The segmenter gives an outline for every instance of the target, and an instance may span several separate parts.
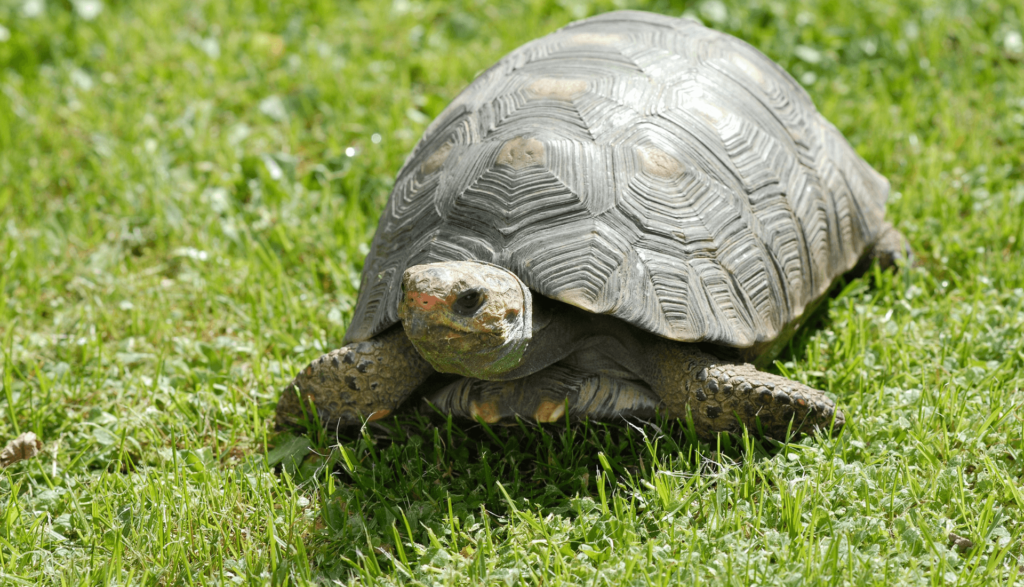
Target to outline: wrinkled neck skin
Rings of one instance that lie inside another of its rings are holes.
[[[590,332],[594,329],[587,318],[588,314],[570,306],[535,295],[533,306],[533,325],[531,341],[527,346],[521,359],[514,368],[502,374],[495,380],[511,380],[525,377],[562,360],[586,344]]]
[[[649,369],[644,358],[646,354],[644,350],[652,336],[628,325],[620,320],[607,315],[590,313],[575,307],[536,295],[534,299],[533,337],[518,365],[503,375],[500,380],[511,380],[527,376],[560,361],[581,350],[590,348],[596,350],[635,374],[638,378],[647,379],[643,375]]]

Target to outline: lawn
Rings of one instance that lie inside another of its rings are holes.
[[[0,0],[0,444],[30,430],[45,443],[41,455],[0,470],[0,585],[265,584],[791,585],[1010,584],[1024,581],[1024,115],[1024,6],[1011,1],[757,0],[694,3],[561,0],[557,2],[252,0]],[[842,434],[781,445],[746,437],[699,444],[680,424],[492,428],[407,415],[341,438],[280,434],[272,425],[277,396],[298,368],[341,342],[356,296],[361,264],[396,172],[426,126],[474,75],[520,44],[582,16],[626,6],[692,16],[750,42],[791,71],[864,158],[893,182],[888,212],[918,253],[915,267],[853,279],[788,347],[773,369],[831,392],[850,420]]]

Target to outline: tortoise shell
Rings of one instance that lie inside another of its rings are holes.
[[[480,260],[511,269],[536,293],[596,313],[610,314],[647,331],[678,341],[703,341],[742,349],[770,344],[824,294],[836,278],[853,267],[875,241],[883,225],[888,182],[857,155],[837,129],[818,113],[806,92],[782,68],[745,42],[688,20],[624,10],[579,21],[516,49],[472,82],[429,127],[400,171],[363,268],[360,295],[345,342],[364,341],[396,323],[403,271],[410,266],[440,261]]]

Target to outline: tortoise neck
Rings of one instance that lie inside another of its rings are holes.
[[[548,299],[533,292],[533,328],[532,337],[517,367],[501,375],[499,380],[510,380],[525,377],[560,361],[583,348],[606,341],[612,354],[622,355],[625,360],[642,355],[644,334],[620,320],[608,315],[590,313],[564,303]]]

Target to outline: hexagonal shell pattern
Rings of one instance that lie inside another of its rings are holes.
[[[817,112],[806,92],[780,67],[748,44],[692,21],[625,10],[580,21],[516,49],[476,79],[431,124],[401,170],[365,262],[359,298],[345,342],[366,340],[395,323],[403,270],[416,264],[452,260],[481,260],[511,269],[536,293],[597,313],[607,313],[665,338],[748,348],[771,341],[829,289],[835,278],[853,267],[879,235],[889,183],[856,154],[839,132]]]

